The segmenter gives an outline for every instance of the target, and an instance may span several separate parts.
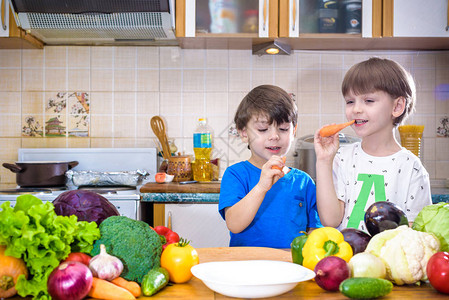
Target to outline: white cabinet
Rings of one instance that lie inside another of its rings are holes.
[[[432,0],[428,1],[416,0],[394,0],[393,27],[393,37],[449,37],[449,33],[446,29],[448,25],[448,0]]]
[[[119,212],[121,216],[125,216],[132,219],[136,219],[135,220],[139,219],[138,212],[139,212],[139,208],[138,206],[140,202],[139,201],[131,200],[110,200],[111,203],[116,207]]]
[[[179,236],[191,241],[191,245],[196,248],[211,247],[228,247],[230,238],[229,231],[226,226],[225,222],[219,214],[218,209],[218,204],[198,204],[200,203],[188,204],[185,203],[181,204],[165,204],[165,214],[166,226],[170,218],[172,229],[179,234]]]

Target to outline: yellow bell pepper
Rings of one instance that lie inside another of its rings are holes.
[[[349,243],[345,242],[343,235],[340,231],[332,227],[324,227],[313,230],[309,236],[303,248],[303,255],[304,257],[303,266],[313,270],[318,262],[323,258],[329,256],[337,256],[348,262],[353,255],[352,249]]]

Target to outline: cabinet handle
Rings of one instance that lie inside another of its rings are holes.
[[[266,31],[266,27],[267,15],[267,1],[269,0],[264,0],[263,11],[263,31]]]
[[[295,31],[296,19],[296,0],[294,0],[293,3],[292,12],[292,16],[293,22],[292,31]]]
[[[170,210],[168,213],[167,228],[170,228],[168,229],[172,230],[172,214]]]
[[[6,14],[8,11],[8,1],[6,0],[0,0],[1,2],[1,14],[2,28],[3,30],[7,30],[6,19]]]
[[[449,29],[449,1],[448,1],[447,16],[447,22],[446,31],[448,31]]]

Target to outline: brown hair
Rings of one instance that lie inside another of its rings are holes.
[[[416,95],[415,84],[411,74],[407,71],[399,64],[391,60],[374,57],[359,63],[351,67],[345,75],[342,85],[342,94],[345,96],[352,91],[356,95],[379,91],[383,91],[387,93],[394,99],[400,97],[404,97],[406,103],[404,111],[402,115],[396,118],[393,122],[395,126],[401,124],[408,116],[412,114],[415,108],[415,99]]]
[[[279,87],[271,85],[260,85],[249,92],[243,99],[239,105],[235,114],[234,121],[238,130],[243,130],[253,115],[263,115],[267,117],[269,124],[276,123],[276,124],[291,123],[296,127],[297,119],[297,107],[292,98],[286,91]]]

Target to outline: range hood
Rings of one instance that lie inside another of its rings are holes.
[[[119,44],[128,45],[177,45],[174,30],[175,19],[174,12],[174,0],[38,0],[10,0],[13,8],[18,26],[40,39],[46,44],[53,45],[115,45]]]

